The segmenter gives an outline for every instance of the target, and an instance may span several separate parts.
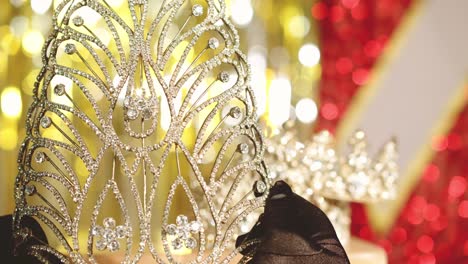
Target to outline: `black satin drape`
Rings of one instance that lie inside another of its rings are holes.
[[[293,192],[290,187],[283,181],[279,181],[271,188],[269,196],[266,202],[265,212],[260,217],[257,223],[252,230],[248,234],[241,236],[237,239],[237,246],[246,245],[257,241],[256,244],[245,248],[242,252],[244,255],[251,256],[249,264],[299,264],[308,263],[319,264],[332,263],[336,264],[345,263],[350,263],[345,251],[338,239],[335,231],[331,223],[325,214],[317,207]]]

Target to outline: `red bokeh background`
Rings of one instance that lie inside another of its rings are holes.
[[[433,139],[432,146],[436,154],[433,160],[426,167],[410,197],[400,212],[397,221],[386,236],[378,236],[372,229],[363,207],[357,204],[353,204],[352,234],[377,243],[387,250],[390,263],[416,263],[423,264],[446,263],[468,263],[468,199],[467,195],[468,157],[468,99],[448,135]],[[385,51],[387,44],[404,19],[408,16],[416,1],[410,0],[329,0],[316,2],[311,9],[312,16],[316,19],[319,26],[323,73],[319,88],[320,107],[317,130],[326,129],[334,132],[357,91],[364,86],[373,72],[376,63]]]

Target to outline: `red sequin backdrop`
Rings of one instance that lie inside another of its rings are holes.
[[[386,249],[389,257],[389,263],[418,263],[423,264],[446,263],[468,263],[468,198],[467,192],[468,160],[468,99],[449,133],[443,137],[434,139],[433,146],[437,152],[435,158],[426,168],[420,182],[403,208],[390,232],[384,237],[377,237],[371,229],[363,207],[359,205],[353,205],[353,218],[352,229],[353,235],[378,243]],[[312,16],[316,19],[320,30],[320,44],[322,52],[322,61],[323,73],[319,88],[320,110],[317,129],[327,129],[333,132],[346,111],[354,95],[366,82],[380,56],[385,50],[385,46],[395,30],[415,1],[409,0],[329,0],[316,2],[311,9]]]

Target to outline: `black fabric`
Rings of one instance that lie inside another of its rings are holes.
[[[2,237],[0,240],[0,263],[21,263],[30,264],[41,263],[34,257],[30,256],[19,247],[16,252],[18,256],[14,256],[14,238],[12,230],[12,215],[0,216],[0,233]],[[29,217],[24,217],[22,221],[22,225],[30,228],[34,236],[44,241],[47,241],[46,237],[42,229],[38,223],[33,218]]]
[[[30,235],[28,239],[24,240],[14,236],[12,228],[13,228],[13,220],[12,215],[0,216],[0,232],[1,236],[0,243],[0,263],[13,263],[30,264],[43,263],[29,254],[30,246],[37,244],[41,245],[45,243],[47,245],[47,239],[43,230],[39,224],[34,218],[28,216],[22,217],[21,224],[22,228],[26,228],[30,231]],[[54,255],[48,255],[47,259],[49,264],[57,264],[61,263]],[[15,248],[15,242],[17,247]]]
[[[255,245],[246,247],[241,253],[247,256],[251,256],[249,264],[303,264],[307,263],[322,264],[334,263],[332,264],[350,263],[344,249],[338,239],[335,231],[331,223],[325,214],[317,207],[293,192],[288,184],[283,181],[279,181],[271,188],[269,196],[266,201],[265,212],[259,218],[258,222],[250,232],[237,238],[236,246],[247,245],[251,242],[256,241],[260,241]]]

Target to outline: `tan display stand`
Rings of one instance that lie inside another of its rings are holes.
[[[345,248],[349,258],[352,264],[387,264],[387,256],[385,250],[380,247],[358,238],[353,237]]]

